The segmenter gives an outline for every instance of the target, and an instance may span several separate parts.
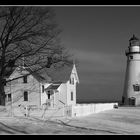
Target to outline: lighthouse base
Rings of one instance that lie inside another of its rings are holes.
[[[132,97],[128,98],[122,97],[122,105],[133,106],[140,106],[140,97]]]

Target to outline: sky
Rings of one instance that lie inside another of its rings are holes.
[[[80,83],[77,88],[77,99],[80,100],[90,101],[99,100],[119,100],[122,98],[126,66],[127,59],[125,55],[125,51],[129,44],[129,39],[135,34],[140,39],[140,6],[53,6],[54,10],[56,14],[56,20],[60,27],[63,31],[61,34],[61,40],[64,45],[69,51],[69,52],[73,54],[75,59],[78,59],[79,63],[77,69],[80,81]]]

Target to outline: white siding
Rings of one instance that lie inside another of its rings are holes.
[[[67,82],[67,105],[76,105],[76,81],[74,73],[73,75],[72,73],[70,78],[74,78],[74,82],[75,80],[74,84],[70,84],[70,81]],[[73,102],[71,99],[71,92],[73,92]]]
[[[40,84],[32,75],[29,75],[27,78],[27,83],[23,83],[23,78],[20,78],[11,82],[9,82],[5,88],[5,93],[8,94],[12,94],[12,101],[13,105],[25,104],[32,105],[37,105],[39,106],[41,104],[40,91],[41,93]],[[18,77],[22,75],[20,73],[15,71],[11,76],[10,78]],[[28,93],[28,101],[25,102],[24,99],[24,91],[27,91]],[[10,106],[11,102],[7,102],[6,104],[8,105],[9,104]]]
[[[67,85],[64,83],[62,83],[58,89],[59,93],[59,106],[62,106],[67,105]],[[64,103],[64,104],[63,105],[63,103]]]
[[[44,90],[44,93],[41,92],[41,105],[45,104],[47,99],[48,99],[46,92]],[[51,83],[46,83],[45,85],[44,83],[44,88],[47,88],[50,84]],[[41,86],[42,88],[42,83]],[[42,89],[41,88],[41,90],[42,90]]]

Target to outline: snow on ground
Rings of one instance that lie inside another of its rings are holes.
[[[62,124],[55,121],[50,121],[52,120],[46,121],[44,121],[39,119],[33,118],[29,118],[17,117],[15,118],[0,118],[0,134],[4,135],[7,134],[25,134],[23,135],[30,134],[39,135],[43,134],[48,135],[62,135],[60,134],[67,135],[72,135],[91,134],[88,130],[84,129],[85,130],[78,128],[66,126]]]
[[[61,118],[49,119],[45,118],[45,119],[40,118],[36,118],[14,117],[4,117],[0,112],[0,134],[36,134],[57,135],[62,135],[60,134],[67,135],[104,135],[102,134],[109,135],[133,135],[140,134],[140,107],[120,107],[117,109],[115,109],[107,111],[103,111],[103,112],[90,115],[82,117],[70,118]]]
[[[109,110],[111,111],[106,111],[95,114],[90,115],[85,117],[81,117],[73,119],[69,124],[78,126],[77,125],[82,127],[87,128],[94,130],[99,134],[113,134],[126,135],[124,134],[130,135],[128,134],[133,135],[140,134],[140,107],[120,107],[119,109]]]

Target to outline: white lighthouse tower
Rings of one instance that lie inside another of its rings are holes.
[[[129,40],[129,44],[128,48],[125,53],[127,57],[127,65],[125,79],[124,87],[124,91],[122,99],[122,103],[125,105],[129,105],[133,106],[140,105],[140,41],[134,34],[133,37]]]

